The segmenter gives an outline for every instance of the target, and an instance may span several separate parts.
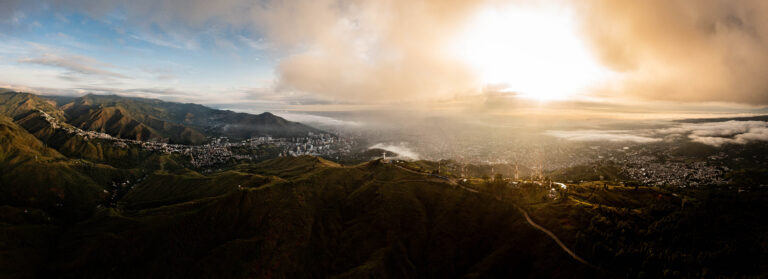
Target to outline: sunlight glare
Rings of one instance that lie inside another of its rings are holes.
[[[569,12],[562,9],[546,9],[542,7],[528,7],[510,6],[502,9],[485,9],[473,18],[461,34],[453,47],[453,53],[470,65],[478,75],[482,82],[488,85],[502,85],[506,91],[516,92],[520,97],[538,100],[560,100],[573,98],[588,87],[607,78],[611,73],[599,64],[591,54],[578,34],[577,26]]]

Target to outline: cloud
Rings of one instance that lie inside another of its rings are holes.
[[[289,105],[306,105],[329,104],[329,102],[318,98],[315,95],[302,92],[283,92],[275,91],[269,84],[264,87],[258,88],[241,88],[233,90],[239,93],[242,101],[274,102]],[[265,83],[270,84],[274,81],[263,81]]]
[[[107,67],[111,67],[111,65],[104,63],[92,58],[84,56],[49,52],[36,57],[19,59],[18,62],[62,68],[71,72],[86,75],[91,75],[105,77],[119,78],[128,79],[129,77],[119,73],[105,69]],[[70,80],[72,75],[67,75]]]
[[[122,92],[133,93],[143,93],[162,96],[185,96],[186,94],[173,88],[164,88],[158,87],[156,88],[135,88],[122,90]]]
[[[477,84],[474,75],[463,62],[449,58],[441,51],[464,21],[481,5],[483,1],[398,1],[367,1],[345,2],[338,1],[284,2],[269,7],[266,22],[267,36],[278,44],[302,47],[299,51],[284,58],[278,67],[280,89],[315,93],[336,100],[378,102],[433,99],[477,89]],[[296,20],[286,21],[282,18],[291,18]]]
[[[279,116],[291,121],[299,122],[311,125],[316,125],[320,127],[339,128],[355,127],[359,127],[363,126],[363,123],[355,121],[351,121],[325,116],[316,115],[303,113],[296,113],[282,112],[280,113],[275,113]]]
[[[638,131],[622,130],[574,130],[570,131],[554,130],[550,130],[545,132],[543,134],[563,139],[573,141],[600,141],[623,142],[648,143],[661,141],[661,139],[634,134]]]
[[[136,34],[132,34],[129,36],[133,39],[141,41],[159,46],[170,48],[179,49],[195,49],[198,47],[196,43],[190,40],[183,40],[186,42],[180,42],[176,40],[168,38],[162,38],[155,34],[144,34],[140,35]]]
[[[683,123],[678,126],[659,130],[658,134],[687,134],[689,139],[692,141],[714,146],[718,147],[724,144],[744,144],[756,141],[768,141],[768,122],[764,121],[743,121],[731,120],[731,121],[696,123]]]
[[[441,50],[477,11],[488,5],[521,2],[516,0],[443,1],[439,0],[412,1],[408,0],[303,0],[291,1],[269,0],[117,0],[105,1],[83,0],[58,0],[42,1],[0,0],[0,18],[12,19],[19,14],[30,18],[43,7],[62,13],[74,12],[105,21],[115,19],[128,28],[127,35],[156,45],[189,50],[216,44],[224,48],[243,47],[266,52],[276,57],[277,89],[284,92],[310,93],[329,100],[351,102],[393,102],[437,99],[478,90],[478,81],[467,65],[444,54]],[[674,0],[624,1],[604,0],[541,0],[576,11],[572,14],[581,25],[585,38],[602,63],[620,73],[621,79],[607,87],[595,89],[595,93],[607,97],[637,97],[654,100],[737,102],[768,105],[768,41],[768,2],[760,0],[706,0],[696,1]],[[212,44],[200,43],[201,38],[213,38]],[[210,34],[210,30],[226,34],[220,38]],[[43,63],[64,65],[62,63],[39,60]]]
[[[368,149],[380,149],[392,152],[398,154],[397,158],[416,160],[419,160],[420,157],[418,153],[415,152],[405,145],[405,143],[393,144],[378,143],[373,145]]]
[[[249,47],[253,49],[260,50],[265,50],[269,48],[270,48],[269,44],[262,39],[254,40],[249,38],[242,35],[238,35],[237,37],[240,42]]]
[[[83,87],[74,88],[74,94],[79,95],[92,93],[95,94],[110,95],[114,94],[123,96],[147,98],[162,98],[163,100],[177,102],[187,102],[195,97],[189,92],[180,91],[174,88],[160,87],[136,88],[120,88],[110,87],[88,86],[81,86]]]
[[[59,0],[50,2],[50,10],[82,13],[106,21],[116,18],[129,27],[128,34],[136,39],[172,48],[194,49],[200,46],[198,40],[210,35],[207,30],[246,30],[242,33],[234,31],[232,38],[218,39],[214,36],[213,45],[232,49],[234,40],[251,49],[271,52],[280,58],[276,67],[277,89],[286,92],[301,92],[314,94],[324,99],[351,102],[379,102],[425,100],[475,89],[477,85],[473,74],[463,62],[448,58],[440,51],[465,20],[487,1],[448,1],[432,0],[415,2],[407,0],[381,1],[308,0],[290,1],[269,0],[259,1],[233,0],[210,1],[204,0],[123,0],[103,1],[81,0]],[[23,1],[11,0],[9,6],[20,6]],[[256,34],[246,38],[243,34]]]
[[[583,29],[592,46],[604,64],[622,73],[624,78],[612,88],[606,88],[603,94],[616,96],[618,94],[656,100],[737,102],[768,105],[768,51],[768,19],[763,15],[768,14],[768,2],[759,0],[730,1],[726,0],[703,0],[699,1],[665,0],[633,1],[589,0],[585,1],[571,1],[578,12],[583,24]]]
[[[437,98],[477,89],[474,72],[461,62],[446,57],[440,50],[468,18],[483,6],[492,3],[517,1],[415,1],[401,0],[383,1],[369,0],[353,1],[331,0],[294,1],[196,0],[116,0],[112,1],[60,0],[54,2],[56,9],[75,9],[95,17],[103,17],[119,10],[130,24],[150,35],[156,28],[160,34],[173,34],[166,40],[152,40],[173,47],[195,46],[193,38],[212,26],[228,26],[247,29],[264,38],[281,58],[277,66],[278,88],[284,91],[308,92],[333,100],[378,102]],[[591,47],[603,63],[622,74],[619,82],[596,92],[612,97],[639,97],[654,100],[715,101],[768,104],[768,51],[768,17],[768,2],[757,0],[732,1],[724,0],[685,1],[681,0],[619,1],[607,0],[552,0],[552,2],[574,9]],[[246,40],[259,42],[260,38],[234,39],[260,48]]]
[[[731,120],[729,121],[694,123],[673,123],[671,127],[656,129],[610,130],[572,130],[568,131],[556,130],[549,130],[543,134],[572,141],[605,141],[647,143],[684,139],[717,147],[727,144],[745,144],[757,141],[768,141],[768,121],[747,121]]]
[[[682,133],[689,132],[693,135],[700,136],[731,136],[747,132],[753,128],[765,127],[767,122],[761,121],[744,121],[730,120],[732,121],[696,123],[684,123],[677,127],[663,129],[658,132],[663,133]]]
[[[154,64],[146,65],[139,67],[139,71],[150,75],[150,78],[160,81],[171,81],[178,80],[180,74],[187,74],[190,72],[190,68],[179,64],[167,61],[157,62]]]
[[[730,137],[701,136],[693,134],[692,133],[689,137],[692,141],[714,146],[718,147],[724,144],[745,144],[756,141],[768,141],[768,127],[757,127],[749,129],[749,131]]]

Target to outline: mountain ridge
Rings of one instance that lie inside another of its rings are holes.
[[[43,111],[62,122],[84,130],[106,133],[118,138],[185,144],[202,144],[215,137],[228,137],[234,139],[244,139],[261,136],[286,137],[306,136],[310,133],[321,133],[321,130],[296,122],[289,121],[268,112],[260,114],[251,114],[211,108],[199,104],[170,102],[154,99],[108,95],[99,95],[89,94],[78,97],[54,96],[44,96],[21,92],[9,91],[0,93],[0,113],[15,118],[35,110]]]

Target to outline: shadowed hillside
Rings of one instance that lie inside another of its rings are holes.
[[[446,277],[508,277],[513,276],[562,278],[594,272],[569,257],[544,235],[528,225],[517,210],[488,196],[473,194],[375,161],[353,167],[345,167],[324,163],[313,157],[299,157],[269,162],[288,167],[307,166],[304,172],[279,171],[269,163],[250,168],[251,175],[233,172],[206,177],[190,174],[153,176],[124,198],[127,208],[146,207],[145,197],[149,191],[165,193],[194,180],[199,192],[195,200],[191,195],[175,204],[137,210],[105,209],[89,220],[77,225],[65,235],[57,251],[56,261],[51,267],[53,272],[74,277],[139,277],[149,274],[161,277],[222,277],[235,278],[302,277],[371,278]],[[280,172],[282,178],[262,179],[257,175],[269,175]],[[157,182],[170,180],[176,181],[172,184]]]
[[[258,116],[209,109],[201,106],[110,96],[89,96],[48,100],[25,93],[1,93],[0,114],[0,278],[147,278],[330,278],[679,278],[764,277],[768,272],[766,226],[765,168],[737,169],[729,173],[729,185],[693,187],[649,187],[626,177],[621,166],[613,163],[587,164],[549,171],[545,177],[534,179],[535,170],[512,164],[472,165],[449,160],[429,161],[376,160],[349,166],[312,156],[261,157],[257,160],[235,159],[204,167],[192,164],[193,154],[141,147],[170,145],[144,142],[119,141],[74,127],[145,140],[186,141],[224,134],[230,124],[289,131],[306,127],[266,113]],[[692,144],[676,150],[682,154],[710,154],[712,149]],[[215,149],[200,149],[209,158],[224,156]],[[372,150],[360,157],[380,156],[382,151]],[[235,133],[246,135],[254,131],[239,127]]]
[[[601,268],[626,278],[761,278],[768,274],[768,265],[764,258],[768,252],[767,219],[764,213],[768,208],[766,191],[743,194],[714,187],[700,190],[673,192],[654,187],[627,187],[607,184],[603,181],[571,185],[559,192],[559,198],[555,200],[544,198],[548,193],[533,185],[525,185],[518,191],[510,192],[511,198],[521,204],[525,204],[534,220],[551,229],[566,242],[571,244],[574,251]]]

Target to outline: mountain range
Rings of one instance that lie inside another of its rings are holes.
[[[322,131],[303,124],[289,121],[268,112],[257,115],[215,109],[200,105],[166,102],[154,99],[137,98],[112,95],[86,95],[79,97],[41,96],[27,93],[13,92],[0,93],[0,112],[18,121],[42,111],[55,118],[58,122],[88,131],[94,131],[125,139],[185,144],[203,144],[213,137],[226,137],[234,139],[243,139],[260,136],[287,137],[305,136],[309,133],[317,133]]]

